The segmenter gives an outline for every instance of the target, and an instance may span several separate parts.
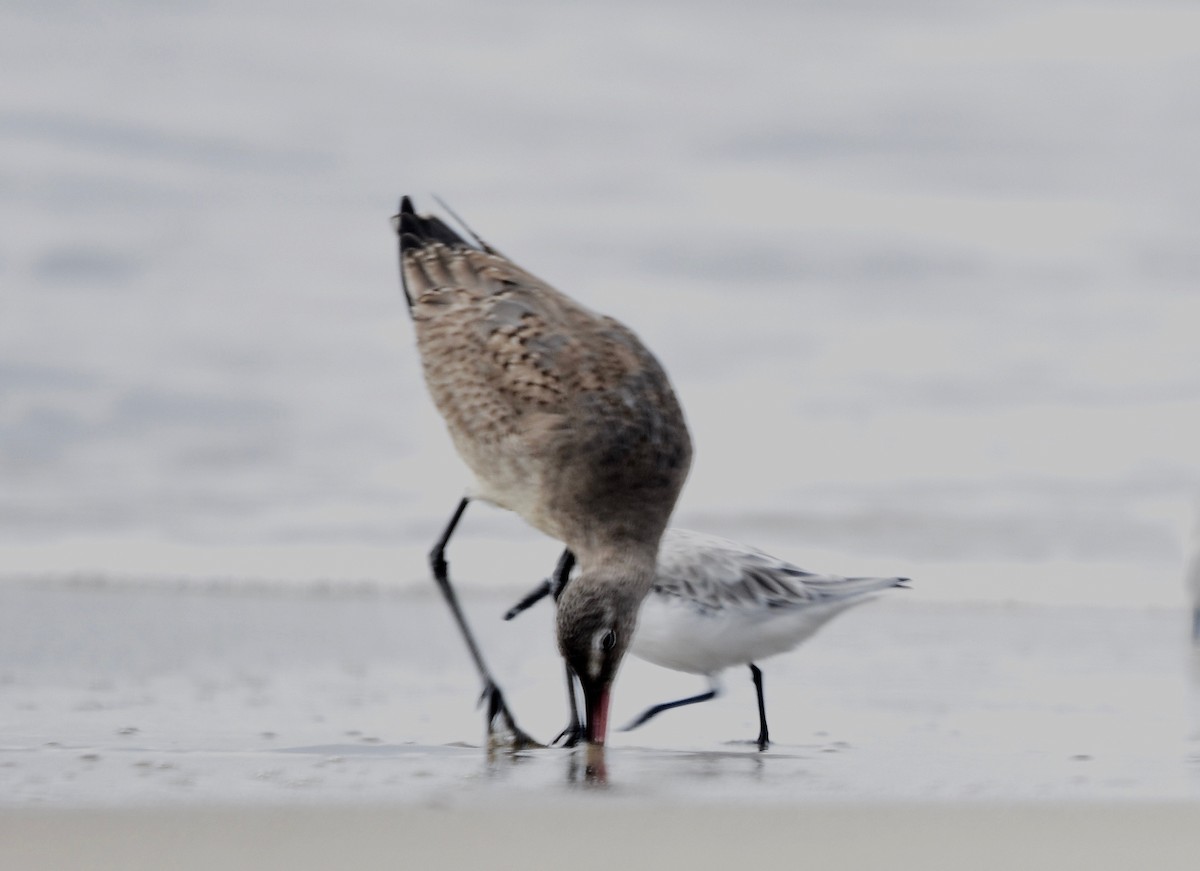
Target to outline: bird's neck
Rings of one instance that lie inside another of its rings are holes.
[[[594,545],[579,549],[575,554],[580,574],[595,577],[620,578],[622,584],[640,588],[640,593],[648,591],[653,582],[656,569],[658,545],[657,541],[652,543],[638,540],[626,540]]]

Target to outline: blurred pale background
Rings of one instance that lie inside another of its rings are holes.
[[[698,453],[677,522],[752,542],[817,570],[910,573],[921,596],[1171,605],[1182,602],[1185,535],[1200,477],[1200,174],[1200,8],[1182,2],[902,2],[624,3],[201,2],[8,0],[0,15],[0,573],[373,578],[390,583],[426,583],[423,556],[467,481],[420,380],[388,219],[401,193],[444,196],[489,241],[580,300],[630,323],[667,365],[690,417]],[[482,507],[470,514],[453,558],[468,584],[533,582],[558,550],[506,514]]]

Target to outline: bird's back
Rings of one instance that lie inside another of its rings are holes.
[[[837,615],[887,589],[904,585],[906,578],[852,578],[808,572],[757,549],[727,539],[672,527],[663,536],[653,588],[643,603],[630,653],[653,663],[681,671],[712,675],[728,667],[750,663],[794,649]]]
[[[530,523],[578,552],[604,546],[623,537],[645,538],[656,544],[688,472],[691,454],[690,439],[680,406],[660,364],[631,331],[613,319],[596,314],[530,274],[482,242],[471,245],[438,219],[415,215],[407,198],[399,222],[403,274],[427,385],[459,452],[476,477],[477,496],[518,512]]]
[[[750,546],[724,538],[674,527],[663,536],[653,593],[660,598],[682,600],[697,608],[729,612],[741,610],[764,613],[831,604],[860,598],[906,583],[906,578],[850,577],[813,573]]]

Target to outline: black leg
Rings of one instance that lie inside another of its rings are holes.
[[[717,695],[717,691],[713,689],[705,693],[675,701],[660,704],[649,708],[627,725],[620,731],[630,731],[640,726],[660,713],[674,708],[708,701],[714,699]]]
[[[504,619],[507,621],[512,619],[551,593],[552,580],[548,578],[527,594],[504,614]]]
[[[569,548],[565,548],[559,559],[551,579],[553,599],[557,602],[569,580],[570,574],[575,564],[575,557]]]
[[[579,715],[575,687],[575,675],[568,664],[565,669],[565,673],[570,714],[568,724],[550,744],[569,748],[575,747],[584,738],[584,729]]]
[[[570,715],[568,725],[552,743],[568,748],[576,746],[584,737],[584,729],[579,715],[575,687],[575,676],[570,665],[564,663],[565,674]],[[568,581],[575,562],[574,554],[568,548],[564,548],[549,582],[553,600],[557,601]]]
[[[769,744],[768,730],[765,711],[765,704],[762,683],[762,675],[760,669],[751,662],[750,668],[757,695],[757,700],[760,723],[760,732],[757,741],[759,750],[763,752]]]
[[[464,497],[460,502],[441,536],[430,553],[430,561],[435,579],[447,602],[484,684],[482,699],[487,705],[487,729],[490,737],[495,719],[500,716],[513,735],[513,742],[516,749],[528,746],[537,746],[537,742],[518,727],[504,700],[502,693],[488,669],[449,580],[445,549],[469,502],[469,498]]]
[[[573,553],[565,548],[552,575],[524,597],[504,615],[504,620],[510,620],[551,593],[556,601],[567,582],[575,562]],[[565,665],[565,673],[569,710],[569,723],[550,744],[570,748],[575,746],[583,739],[584,731],[579,714],[575,690],[575,677],[569,665]]]
[[[535,588],[527,594],[505,613],[504,620],[511,620],[518,615],[548,595],[553,594],[553,599],[557,600],[566,584],[575,562],[574,556],[568,548],[564,550],[551,577],[544,580]]]
[[[1197,607],[1193,613],[1193,622],[1192,637],[1194,642],[1200,645],[1200,607]]]

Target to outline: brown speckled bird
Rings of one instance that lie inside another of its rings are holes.
[[[399,239],[402,278],[428,388],[459,453],[474,474],[474,484],[458,506],[431,555],[431,565],[483,677],[490,735],[495,717],[502,717],[519,745],[531,740],[518,728],[468,629],[449,582],[444,549],[470,499],[477,498],[514,511],[535,527],[566,545],[558,576],[565,581],[572,561],[578,561],[578,575],[558,590],[557,641],[563,657],[580,680],[585,699],[586,739],[595,745],[604,743],[611,685],[635,626],[639,606],[654,582],[658,545],[690,467],[691,443],[683,413],[662,366],[630,330],[612,318],[594,313],[511,262],[468,230],[470,243],[436,216],[416,215],[410,198],[404,197],[394,223]]]

